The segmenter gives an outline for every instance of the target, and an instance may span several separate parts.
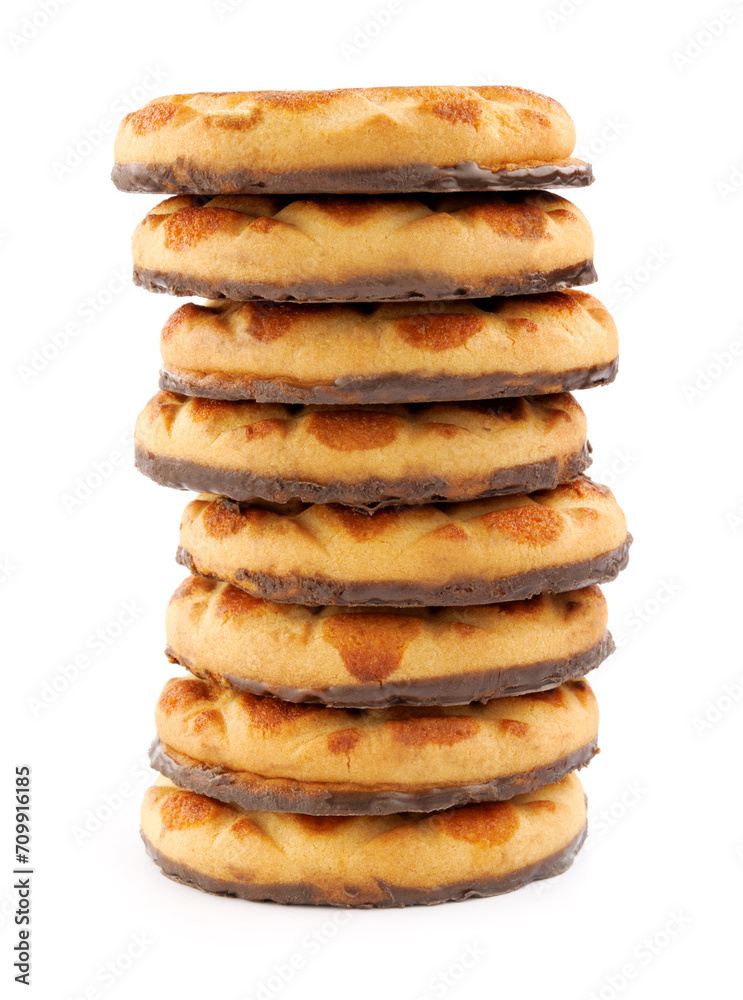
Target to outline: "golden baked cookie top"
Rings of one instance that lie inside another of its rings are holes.
[[[614,647],[606,630],[608,613],[605,598],[597,586],[555,595],[541,594],[526,601],[465,607],[414,608],[312,607],[261,600],[230,584],[192,575],[174,592],[166,611],[167,655],[195,674],[254,694],[271,694],[285,700],[356,708],[383,707],[399,703],[423,705],[460,704],[554,687],[562,681],[582,676],[609,655]]]
[[[487,398],[545,393],[589,387],[612,380],[617,368],[618,336],[611,315],[596,298],[576,288],[560,292],[479,300],[342,305],[218,301],[184,304],[172,314],[162,330],[160,346],[163,360],[161,388],[219,399],[254,399],[267,402],[308,403],[382,403]]]
[[[559,102],[531,91],[507,86],[429,86],[364,88],[317,91],[269,91],[181,94],[158,98],[123,119],[115,139],[113,180],[121,190],[196,193],[270,193],[456,190],[581,185],[592,183],[591,165],[571,158],[576,139],[573,122]]]
[[[613,579],[626,563],[629,543],[625,517],[610,490],[582,477],[551,490],[465,502],[388,507],[370,514],[337,504],[240,504],[204,493],[186,507],[181,523],[179,559],[194,572],[232,582],[258,597],[308,604],[365,604],[420,605],[476,604],[525,598],[544,591],[559,592]]]
[[[534,879],[557,874],[570,865],[580,847],[585,833],[586,799],[579,780],[573,772],[558,782],[506,801],[471,805],[429,814],[411,813],[381,816],[317,816],[237,808],[179,787],[162,776],[145,794],[141,815],[142,834],[148,851],[169,877],[208,891],[276,902],[352,906],[394,906],[431,903],[508,891]]]
[[[371,508],[382,505],[465,499],[551,488],[582,473],[590,462],[584,413],[570,393],[484,401],[365,406],[344,408],[211,400],[160,391],[147,405],[137,420],[135,439],[137,468],[163,485],[219,494],[239,500],[338,502]]]
[[[571,681],[550,691],[453,707],[401,707],[361,711],[292,703],[236,691],[218,684],[186,676],[168,680],[155,707],[157,732],[162,744],[202,764],[232,772],[246,772],[255,777],[344,786],[372,792],[487,783],[506,776],[527,776],[530,771],[551,767],[597,740],[598,708],[592,691],[585,679]]]
[[[305,197],[256,195],[180,196],[167,199],[151,209],[135,230],[132,240],[135,282],[151,291],[216,298],[312,301],[376,301],[417,298],[428,299],[471,298],[553,291],[594,281],[592,230],[582,212],[568,200],[548,191],[498,193],[361,196],[312,195]]]

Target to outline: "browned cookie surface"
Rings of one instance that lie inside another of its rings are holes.
[[[370,508],[393,504],[459,500],[552,488],[581,474],[590,462],[584,413],[570,394],[485,401],[336,408],[211,400],[160,391],[138,418],[135,435],[137,468],[163,485],[218,494],[237,500],[261,499],[283,503],[296,499],[318,503],[336,502]]]
[[[476,300],[355,305],[216,301],[205,304],[187,303],[175,311],[161,331],[162,389],[218,399],[252,399],[267,402],[336,404],[409,402],[522,396],[585,388],[611,381],[617,370],[618,338],[615,324],[605,307],[590,294],[574,289],[561,292]]]
[[[460,704],[551,688],[596,668],[614,648],[607,627],[607,603],[596,586],[556,595],[541,594],[526,601],[463,607],[398,609],[331,606],[322,609],[262,600],[219,580],[196,576],[188,578],[175,592],[166,610],[167,655],[197,675],[249,693],[274,695],[284,700],[360,708],[383,707],[399,703],[429,705]]]
[[[503,86],[456,87],[450,86],[361,88],[318,91],[267,91],[183,94],[158,98],[123,119],[116,138],[113,180],[121,190],[204,194],[477,190],[587,185],[593,180],[590,165],[570,157],[575,145],[575,127],[563,107],[552,99],[525,89]]]
[[[384,907],[434,903],[506,892],[538,879],[558,874],[571,865],[585,837],[586,802],[579,780],[572,773],[559,782],[503,802],[471,805],[432,814],[399,814],[390,816],[316,817],[298,814],[242,810],[176,786],[163,777],[145,793],[141,816],[142,835],[149,853],[167,876],[202,890],[256,901],[360,907]]]
[[[594,281],[593,238],[588,222],[576,206],[549,192],[519,192],[511,194],[481,194],[361,197],[320,195],[303,198],[252,195],[180,196],[168,199],[151,210],[135,231],[132,242],[135,282],[152,291],[240,300],[355,301],[467,298],[553,291]]]
[[[156,708],[157,739],[151,754],[153,766],[182,786],[243,807],[315,814],[387,814],[404,811],[430,811],[473,802],[502,800],[560,779],[569,771],[588,763],[596,751],[598,707],[586,680],[571,681],[550,691],[449,708],[400,706],[396,708],[364,711],[295,704],[248,694],[193,677],[177,677],[166,683]]]
[[[336,504],[240,504],[204,493],[186,507],[181,524],[179,561],[198,574],[233,583],[257,597],[310,605],[368,604],[396,606],[478,604],[527,598],[542,592],[560,592],[613,579],[626,563],[630,541],[625,519],[610,490],[582,477],[553,490],[459,503],[383,508],[371,514]]]

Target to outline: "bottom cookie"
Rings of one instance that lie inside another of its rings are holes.
[[[503,802],[471,805],[428,814],[399,814],[388,816],[323,817],[242,810],[180,788],[162,777],[146,792],[142,808],[141,831],[148,853],[168,877],[204,891],[256,901],[365,908],[425,905],[509,892],[533,881],[559,875],[571,865],[586,838],[586,801],[579,779],[572,773],[559,782]]]

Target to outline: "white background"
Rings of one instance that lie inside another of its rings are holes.
[[[743,708],[740,587],[743,529],[740,441],[743,380],[740,240],[743,170],[740,106],[743,4],[681,0],[564,0],[551,3],[402,0],[376,37],[355,35],[386,0],[276,3],[226,0],[220,12],[210,0],[67,1],[22,43],[15,37],[40,6],[14,0],[1,11],[3,186],[0,220],[4,331],[2,577],[5,713],[0,813],[7,834],[0,844],[0,980],[4,996],[29,995],[12,981],[11,810],[14,765],[33,767],[34,996],[43,998],[164,996],[401,998],[485,996],[583,998],[732,995],[740,941],[739,910],[730,903],[743,892],[743,814],[739,798]],[[200,894],[163,879],[141,849],[137,829],[154,702],[171,669],[163,658],[163,608],[184,572],[173,563],[179,516],[188,496],[156,487],[132,470],[129,430],[157,385],[159,328],[178,302],[128,286],[130,233],[157,197],[119,194],[109,181],[113,121],[155,95],[187,91],[435,83],[517,83],[559,98],[577,122],[580,152],[594,162],[597,184],[572,195],[595,227],[600,283],[590,289],[614,307],[622,342],[622,369],[614,386],[581,394],[595,450],[594,475],[614,487],[636,539],[629,570],[607,590],[620,651],[591,677],[602,708],[601,755],[583,775],[593,820],[590,845],[565,877],[509,896],[431,908],[353,913],[252,904]],[[82,503],[68,511],[64,499],[115,453],[124,457]],[[79,333],[33,376],[23,368],[73,320]],[[82,653],[87,665],[52,698],[45,686]],[[286,983],[271,977],[297,955],[302,966]],[[115,622],[127,601],[139,610],[123,630]],[[479,955],[461,979],[459,961],[468,948]],[[89,643],[99,628],[108,640],[100,654]],[[79,148],[79,162],[64,171],[70,148]],[[306,936],[317,932],[325,943],[308,947]]]

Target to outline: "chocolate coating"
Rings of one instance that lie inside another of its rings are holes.
[[[228,685],[238,690],[261,696],[271,696],[293,703],[314,703],[336,708],[382,708],[400,704],[424,706],[447,706],[489,701],[494,698],[539,692],[553,688],[569,680],[582,677],[603,662],[616,649],[611,635],[607,632],[601,641],[590,649],[561,660],[550,660],[506,669],[474,671],[444,677],[399,681],[386,680],[383,684],[338,685],[322,689],[297,688],[284,685],[268,685],[259,681],[228,674],[213,675],[178,655],[169,646],[165,652],[171,662],[178,663],[196,676]]]
[[[347,888],[348,901],[341,903],[324,899],[320,888],[309,883],[291,882],[263,885],[217,879],[200,873],[169,858],[155,847],[142,832],[141,836],[148,854],[166,876],[185,885],[218,895],[233,896],[252,901],[302,905],[329,905],[365,909],[428,905],[496,895],[512,891],[534,881],[559,875],[571,866],[584,843],[587,831],[585,826],[580,834],[563,849],[536,863],[498,877],[457,882],[431,888],[393,885],[379,880],[378,884],[388,897],[382,902],[367,902],[359,899],[352,887]]]
[[[221,172],[201,169],[181,157],[172,164],[132,162],[116,163],[112,170],[111,179],[119,190],[131,192],[194,194],[198,195],[239,194],[273,194],[356,193],[373,194],[427,192],[520,190],[589,186],[594,180],[591,164],[583,162],[544,164],[539,166],[494,170],[482,167],[471,161],[445,167],[428,164],[367,168],[324,168],[274,173],[244,168]]]
[[[202,465],[191,461],[153,454],[138,444],[135,449],[135,466],[144,474],[159,484],[168,487],[222,495],[237,501],[244,501],[257,498],[283,504],[296,498],[309,503],[338,503],[370,510],[396,504],[417,504],[442,501],[460,501],[553,488],[580,475],[591,464],[590,445],[586,445],[563,463],[554,458],[535,463],[495,470],[485,489],[477,490],[482,483],[473,484],[467,481],[455,482],[433,475],[423,479],[392,479],[372,478],[359,483],[336,481],[324,484],[255,475],[246,470],[233,470]]]
[[[378,275],[362,275],[344,282],[299,282],[295,284],[279,285],[223,279],[210,280],[195,276],[134,266],[133,282],[149,291],[182,296],[199,296],[211,299],[227,298],[240,301],[257,300],[309,302],[392,301],[416,299],[429,300],[475,298],[555,291],[591,283],[598,279],[592,261],[586,260],[581,263],[547,272],[524,273],[516,276],[495,276],[477,285],[454,280],[451,276],[419,272]]]
[[[249,400],[295,404],[397,403],[451,401],[511,397],[562,392],[604,385],[613,381],[618,371],[618,358],[608,364],[556,372],[532,372],[525,374],[498,372],[474,376],[436,374],[432,376],[395,374],[350,377],[336,380],[333,384],[300,385],[278,378],[268,380],[224,373],[190,373],[186,376],[180,376],[161,368],[159,389],[193,396],[223,400]]]
[[[445,606],[483,604],[526,599],[542,592],[557,593],[612,581],[627,564],[632,537],[629,533],[624,543],[617,548],[588,560],[536,570],[497,579],[463,578],[444,585],[431,585],[423,581],[411,583],[391,580],[383,582],[341,581],[320,576],[304,577],[289,574],[280,577],[239,568],[231,581],[238,587],[243,580],[251,586],[244,588],[254,595],[272,601],[303,604],[311,606],[331,604],[389,606]],[[180,547],[175,558],[193,574],[209,577],[214,575],[200,571],[189,552]]]
[[[210,766],[164,746],[156,737],[149,750],[150,765],[180,787],[244,809],[317,815],[388,815],[404,812],[431,812],[474,803],[502,801],[559,781],[573,770],[586,766],[597,752],[596,740],[557,761],[532,771],[501,776],[484,783],[434,788],[378,789],[368,790],[358,786],[348,787],[311,783],[299,783],[286,779],[270,779]]]

